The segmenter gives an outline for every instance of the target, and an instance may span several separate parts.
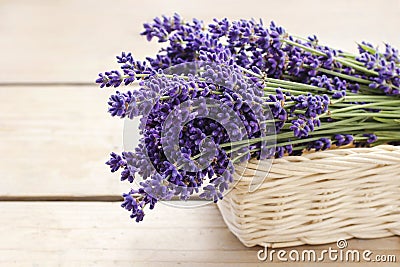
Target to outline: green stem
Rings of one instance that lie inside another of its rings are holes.
[[[337,114],[330,116],[333,118],[352,117],[376,117],[387,118],[391,118],[400,119],[400,114],[394,114],[381,112],[377,113],[369,112],[362,113],[349,113]]]
[[[346,96],[345,98],[345,102],[349,100],[352,102],[355,101],[361,101],[365,102],[374,101],[390,101],[394,99],[395,98],[400,99],[400,97],[396,96],[370,95],[353,95],[351,96]]]
[[[315,69],[323,73],[330,75],[335,76],[348,80],[364,84],[369,84],[372,82],[370,81],[365,79],[359,78],[349,75],[334,71],[322,68]],[[304,65],[305,67],[309,67],[310,69],[310,66]]]
[[[377,107],[383,106],[396,104],[400,104],[400,100],[395,100],[391,101],[379,102],[365,104],[351,105],[347,107],[338,109],[331,111],[331,114],[334,114],[346,111],[357,109],[362,109],[366,107],[370,107],[379,106]],[[400,114],[399,117],[400,119]],[[376,113],[375,114],[376,116]]]
[[[364,73],[370,74],[378,77],[378,73],[374,71],[370,70],[366,68],[353,63],[347,61],[343,58],[338,57],[334,57],[334,60],[341,63],[346,66],[354,68],[354,69]],[[302,44],[286,39],[281,39],[281,41],[291,45],[296,46],[303,49],[304,50],[313,53],[314,55],[323,56],[327,57],[327,54],[311,47],[306,46]]]

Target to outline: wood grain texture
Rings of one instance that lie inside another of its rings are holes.
[[[299,35],[317,34],[320,38],[321,42],[352,51],[356,50],[355,41],[367,40],[379,44],[387,42],[399,47],[398,30],[400,23],[400,0],[377,1],[373,0],[345,0],[327,1],[311,0],[299,1],[291,0],[273,1],[249,0],[245,2],[225,0],[220,1],[206,0],[183,1],[177,0],[165,1],[161,0],[147,1],[117,0],[112,2],[92,0],[62,0],[56,1],[46,0],[36,1],[22,0],[18,1],[4,0],[0,4],[0,83],[21,82],[92,82],[98,73],[115,67],[114,56],[123,51],[132,51],[136,57],[141,59],[156,52],[158,43],[148,43],[139,34],[142,30],[142,23],[162,14],[172,15],[176,11],[189,20],[195,16],[209,23],[213,17],[246,18],[263,18],[266,23],[273,20],[282,25],[290,32]]]
[[[120,196],[121,193],[130,189],[129,183],[123,185],[119,180],[118,175],[111,174],[104,163],[112,150],[121,151],[124,120],[111,118],[107,112],[107,102],[110,91],[101,90],[96,87],[49,87],[0,87],[0,145],[2,154],[0,162],[0,196],[99,196]]]
[[[3,202],[0,206],[0,237],[0,266],[7,266],[265,266],[286,266],[287,263],[260,262],[257,258],[257,253],[262,247],[246,248],[229,232],[222,220],[216,206],[210,205],[195,209],[179,209],[159,203],[156,212],[148,212],[144,223],[138,224],[129,219],[128,213],[118,207],[119,203],[43,202]],[[400,237],[371,240],[348,240],[348,248],[362,250],[369,249],[375,254],[396,255],[400,261]],[[307,249],[314,249],[318,252],[329,247],[336,248],[335,243],[321,246],[305,246],[295,247],[300,251]],[[299,263],[292,266],[310,266],[310,263]],[[394,262],[382,266],[397,266]],[[333,263],[329,266],[341,266],[340,263]],[[360,266],[360,264],[354,263],[345,266]],[[374,266],[363,263],[363,266]]]

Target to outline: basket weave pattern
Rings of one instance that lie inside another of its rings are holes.
[[[223,200],[218,202],[218,206],[228,227],[240,240],[245,246],[253,246],[257,245],[273,247],[285,247],[306,244],[323,244],[335,242],[340,238],[375,238],[400,235],[400,147],[384,145],[371,148],[351,148],[331,150],[306,154],[302,156],[290,156],[274,160],[268,174],[259,189],[253,192],[249,193],[249,184],[254,176],[267,175],[268,169],[258,166],[258,161],[254,159],[247,164],[245,169],[243,164],[236,166],[237,173],[234,178],[239,180],[235,187],[225,196]]]

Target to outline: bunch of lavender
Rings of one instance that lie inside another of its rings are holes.
[[[238,21],[216,20],[207,27],[199,19],[187,22],[176,14],[172,17],[155,18],[153,22],[145,24],[143,33],[149,41],[153,39],[166,44],[154,57],[141,61],[135,60],[129,52],[117,57],[122,71],[113,70],[100,75],[96,82],[102,87],[116,87],[139,81],[140,88],[122,93],[117,91],[108,102],[110,115],[125,118],[141,117],[140,129],[142,137],[135,152],[112,153],[108,164],[113,172],[122,169],[121,180],[134,181],[136,173],[144,179],[139,188],[125,194],[122,206],[131,212],[131,217],[141,222],[144,215],[143,209],[147,204],[152,209],[158,200],[179,196],[183,200],[202,189],[201,197],[215,201],[221,198],[233,180],[234,164],[255,157],[260,159],[290,155],[299,155],[306,150],[321,150],[348,145],[368,146],[386,143],[396,144],[400,139],[400,101],[399,92],[400,64],[397,50],[387,44],[384,54],[366,42],[359,45],[359,54],[355,55],[318,44],[318,39],[314,36],[307,38],[296,38],[273,23],[267,28],[261,22],[242,20]],[[180,64],[199,64],[199,71],[170,75],[164,71]],[[272,122],[275,135],[268,131]]]
[[[120,155],[112,153],[111,158],[107,163],[113,172],[122,169],[121,180],[127,180],[132,183],[137,175],[144,179],[140,184],[140,189],[133,189],[124,196],[123,207],[131,211],[131,217],[140,222],[144,217],[143,208],[148,204],[152,210],[157,200],[178,196],[181,200],[186,200],[194,193],[202,189],[201,197],[215,202],[220,199],[232,181],[233,163],[243,161],[255,157],[262,159],[271,156],[272,151],[262,146],[262,142],[256,142],[234,149],[228,144],[265,137],[268,123],[259,123],[271,119],[264,108],[263,92],[259,85],[240,75],[230,66],[216,66],[212,64],[203,64],[199,69],[198,75],[181,76],[164,74],[160,69],[155,75],[153,70],[144,73],[137,70],[132,78],[141,80],[138,89],[122,93],[117,91],[109,100],[109,111],[112,116],[134,118],[141,117],[139,129],[142,136],[139,145],[134,152],[124,152]],[[220,148],[220,144],[226,145]]]

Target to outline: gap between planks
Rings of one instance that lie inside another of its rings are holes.
[[[94,82],[73,82],[69,81],[49,82],[37,82],[33,81],[13,82],[1,82],[0,80],[0,87],[57,87],[61,86],[62,87],[71,86],[78,87],[82,86],[83,87],[94,87],[99,88],[99,85]],[[105,87],[105,88],[99,90],[109,90],[111,95],[114,90],[118,90],[122,91],[127,90],[139,85],[139,81],[134,81],[127,87],[123,88],[123,87],[116,89],[112,87],[110,88]]]
[[[12,202],[27,201],[58,201],[63,202],[61,201],[83,202],[119,202],[123,200],[123,196],[109,195],[101,195],[83,196],[61,195],[55,196],[0,196],[0,201]],[[195,201],[204,202],[206,200],[200,199],[198,195],[192,195],[189,201]],[[170,201],[179,201],[178,197],[173,197]]]
[[[36,87],[45,87],[49,86],[53,87],[64,86],[86,86],[84,87],[90,86],[94,86],[98,87],[94,82],[90,83],[91,82],[62,82],[64,81],[56,82],[33,82],[26,81],[22,82],[0,82],[0,87],[19,87],[23,86]]]

